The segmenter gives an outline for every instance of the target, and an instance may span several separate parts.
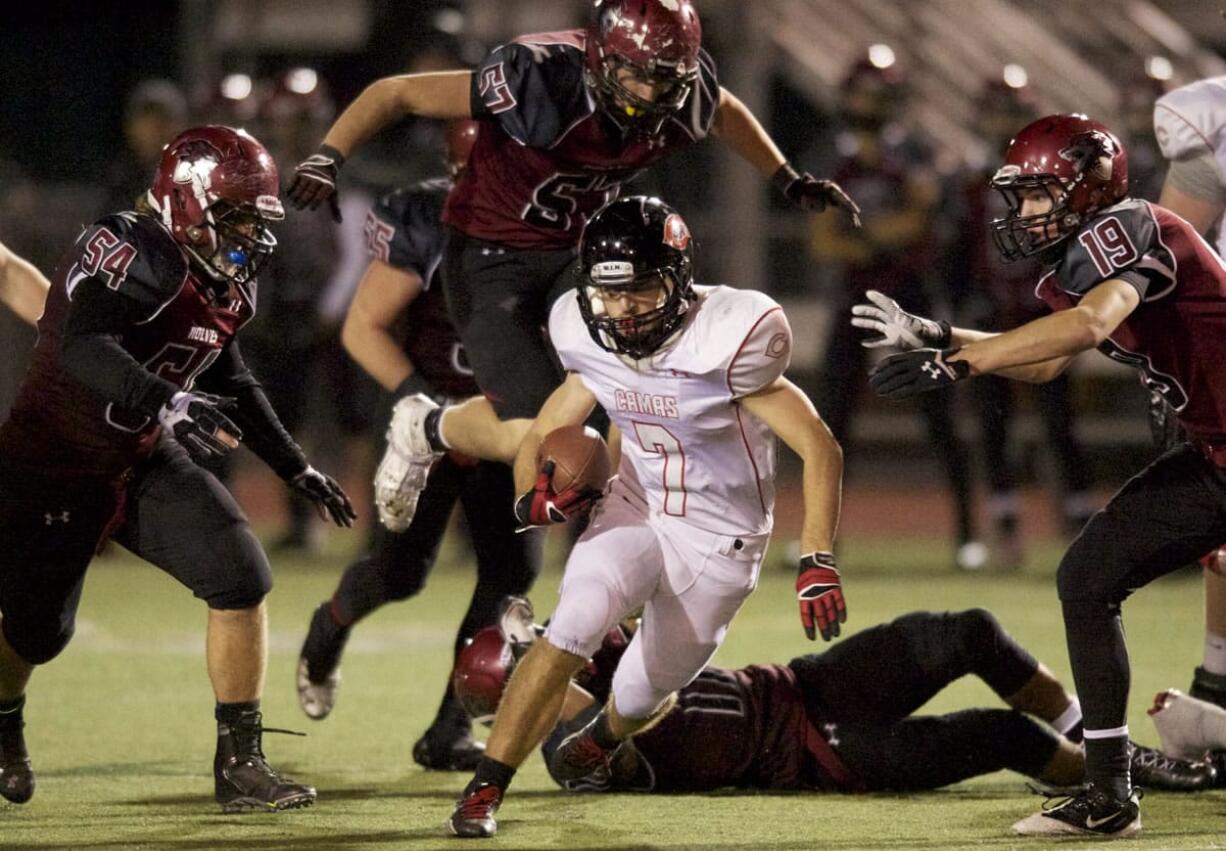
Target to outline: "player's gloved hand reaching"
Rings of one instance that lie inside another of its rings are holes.
[[[168,403],[159,410],[157,417],[160,424],[167,431],[185,448],[198,464],[222,457],[238,446],[242,436],[241,430],[222,411],[235,405],[237,400],[205,393],[180,391],[174,394]]]
[[[523,528],[566,522],[570,518],[590,508],[603,495],[602,491],[582,486],[571,486],[558,493],[553,493],[551,482],[555,467],[553,460],[547,460],[540,468],[534,488],[517,498],[514,508],[515,516]]]
[[[342,221],[337,194],[337,184],[340,168],[346,159],[339,150],[322,143],[317,152],[302,162],[295,168],[293,180],[286,191],[286,197],[295,208],[315,210],[322,202],[327,201],[333,218],[338,223]]]
[[[834,181],[816,178],[807,172],[800,173],[791,165],[786,163],[777,170],[772,179],[773,183],[791,203],[806,211],[818,213],[825,211],[827,207],[832,205],[840,208],[849,214],[855,227],[861,227],[860,210],[858,206],[844,190]]]
[[[294,476],[289,482],[292,487],[314,503],[319,514],[325,521],[330,520],[339,526],[352,527],[357,516],[350,500],[338,483],[331,477],[308,465],[306,469]]]
[[[864,348],[875,348],[888,346],[906,350],[925,348],[945,349],[951,345],[951,326],[946,320],[937,321],[906,312],[892,299],[878,291],[868,290],[865,295],[870,303],[853,305],[851,324],[855,327],[871,331],[870,335],[860,342]]]
[[[893,355],[883,361],[870,372],[869,382],[874,392],[881,396],[894,400],[907,399],[922,393],[946,387],[970,376],[970,363],[950,360],[960,350],[956,348],[942,350],[923,348]]]
[[[801,557],[796,581],[802,625],[809,640],[815,640],[815,626],[827,642],[840,634],[840,624],[847,620],[847,609],[841,585],[841,580],[832,552],[818,551]]]

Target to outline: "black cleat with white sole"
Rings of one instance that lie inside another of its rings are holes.
[[[310,807],[317,797],[315,788],[283,777],[269,765],[262,749],[262,733],[267,732],[292,732],[263,728],[261,712],[245,713],[239,722],[231,726],[218,724],[218,742],[214,766],[216,799],[225,813],[238,813],[252,810],[269,812]]]
[[[1218,784],[1218,770],[1209,759],[1192,761],[1170,757],[1155,749],[1130,742],[1131,779],[1135,785],[1148,789],[1183,792],[1194,792],[1215,788]]]
[[[1127,800],[1119,800],[1103,789],[1091,785],[1072,796],[1058,801],[1049,807],[1045,805],[1042,811],[1017,822],[1011,827],[1015,833],[1028,836],[1088,836],[1108,839],[1132,837],[1140,832],[1139,791],[1135,790]]]
[[[24,804],[30,800],[35,790],[35,777],[25,744],[23,733],[24,722],[18,719],[14,721],[0,722],[0,796],[14,804]]]

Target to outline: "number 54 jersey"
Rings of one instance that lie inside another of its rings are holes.
[[[792,345],[791,331],[780,306],[761,292],[723,287],[696,286],[697,299],[677,336],[652,357],[636,361],[604,350],[591,338],[575,297],[566,294],[554,304],[549,323],[550,336],[564,367],[578,374],[621,432],[621,461],[618,474],[624,485],[645,498],[653,514],[672,518],[719,535],[752,535],[771,531],[777,449],[772,431],[737,401],[775,382],[789,365]]]

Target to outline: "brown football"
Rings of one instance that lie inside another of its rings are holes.
[[[553,460],[555,467],[551,481],[553,493],[557,494],[577,483],[585,487],[602,491],[611,475],[611,468],[607,445],[601,436],[592,428],[578,425],[561,427],[549,433],[540,444],[537,456],[537,466],[539,470],[547,460]]]

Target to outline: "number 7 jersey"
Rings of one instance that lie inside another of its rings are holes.
[[[726,287],[695,286],[698,297],[678,335],[652,357],[636,361],[613,354],[597,345],[590,335],[574,295],[565,295],[554,304],[549,323],[551,339],[565,368],[578,374],[621,432],[621,462],[618,474],[624,485],[645,498],[653,514],[671,518],[720,535],[752,535],[771,531],[776,463],[776,440],[771,430],[737,400],[768,386],[783,374],[790,360],[792,337],[781,307],[763,293]]]

